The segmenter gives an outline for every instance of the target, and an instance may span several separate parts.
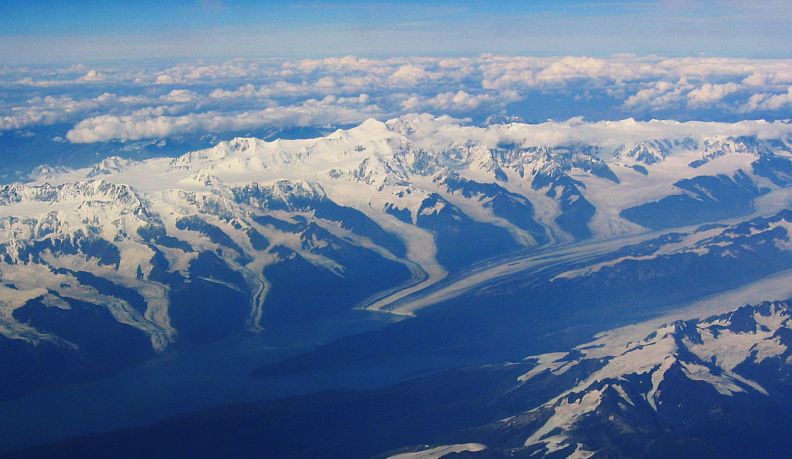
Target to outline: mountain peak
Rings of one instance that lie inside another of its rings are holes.
[[[352,128],[368,133],[376,133],[389,130],[386,123],[378,120],[374,118],[368,118],[355,128]]]

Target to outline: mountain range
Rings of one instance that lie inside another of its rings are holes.
[[[318,138],[268,141],[240,137],[173,158],[138,159],[110,157],[89,168],[39,167],[26,182],[0,186],[0,360],[14,369],[0,376],[0,399],[11,400],[32,392],[100,380],[173,353],[190,353],[238,336],[272,336],[297,325],[316,326],[350,317],[382,324],[365,333],[350,333],[293,356],[252,369],[251,378],[264,378],[390,365],[398,388],[287,399],[231,409],[229,423],[254,414],[266,425],[276,419],[262,414],[263,406],[281,414],[297,406],[307,414],[288,417],[293,423],[310,422],[304,404],[358,403],[359,399],[391,404],[405,391],[459,377],[458,385],[486,381],[487,390],[473,398],[449,396],[449,409],[492,403],[438,430],[425,425],[402,435],[391,427],[362,446],[360,455],[411,452],[419,440],[443,453],[598,457],[672,454],[679,449],[724,452],[765,424],[782,429],[774,416],[784,410],[789,306],[785,302],[761,303],[724,315],[674,322],[627,343],[580,345],[580,338],[646,318],[706,296],[745,286],[792,269],[790,194],[792,190],[792,131],[786,123],[743,122],[735,124],[619,121],[586,123],[468,125],[452,118],[411,115],[384,122],[374,120]],[[168,429],[206,429],[200,416],[67,445],[76,453]],[[698,430],[696,420],[710,415],[739,435],[717,446],[711,430]],[[306,434],[304,438],[283,437],[284,447],[311,441],[322,455],[344,456],[329,440]],[[575,348],[514,362],[517,356],[552,344]],[[462,365],[469,369],[416,379],[414,373]],[[735,420],[729,413],[743,410],[757,419]],[[355,435],[369,430],[354,422]],[[248,447],[258,445],[252,428]],[[407,403],[402,409],[427,414]],[[560,332],[556,342],[542,338]]]

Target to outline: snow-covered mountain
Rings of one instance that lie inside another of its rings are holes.
[[[719,427],[742,427],[741,438],[755,434],[755,429],[772,418],[774,410],[736,410],[751,404],[763,407],[774,404],[785,407],[788,402],[789,379],[792,374],[792,310],[788,302],[766,302],[703,319],[694,319],[669,323],[634,341],[606,335],[599,340],[579,346],[572,351],[529,357],[536,365],[518,378],[518,385],[542,384],[566,386],[561,393],[534,409],[503,419],[487,428],[511,437],[523,434],[523,445],[513,447],[513,451],[534,457],[554,456],[597,457],[619,456],[638,457],[679,453],[690,447],[704,451],[725,453],[736,439],[724,439],[715,434]],[[574,373],[574,379],[563,376]]]
[[[255,331],[366,307],[387,312],[391,299],[426,288],[485,259],[543,245],[637,234],[647,230],[692,225],[773,209],[792,181],[789,125],[782,123],[741,124],[602,122],[595,126],[573,122],[542,125],[509,124],[474,127],[449,118],[409,116],[385,122],[369,120],[357,127],[314,139],[265,141],[242,137],[177,157],[139,161],[113,157],[85,169],[40,168],[33,181],[0,187],[0,336],[7,353],[32,372],[41,366],[29,351],[91,368],[87,373],[100,373],[146,357],[175,343],[202,343],[247,330]]]

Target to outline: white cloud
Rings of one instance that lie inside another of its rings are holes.
[[[662,109],[665,116],[696,114],[702,116],[726,115],[735,118],[757,110],[770,119],[790,117],[789,88],[792,84],[792,60],[738,59],[689,57],[671,58],[625,55],[598,58],[575,56],[545,57],[485,55],[465,58],[407,57],[372,59],[349,56],[302,60],[240,59],[216,63],[189,63],[165,66],[124,67],[0,68],[0,86],[10,88],[4,101],[0,95],[0,129],[7,130],[60,122],[76,123],[74,132],[83,132],[88,120],[108,116],[106,123],[116,119],[125,126],[160,117],[183,119],[158,121],[171,125],[169,132],[184,129],[179,123],[209,126],[208,120],[194,124],[191,117],[233,119],[242,113],[253,114],[272,107],[297,107],[319,101],[325,104],[376,107],[377,112],[390,116],[419,111],[459,115],[500,111],[509,103],[524,99],[541,118],[543,107],[532,104],[534,99],[551,97],[558,101],[552,116],[574,116],[596,108],[602,113],[642,117]],[[133,129],[128,133],[116,127],[111,132],[121,132],[120,138],[140,132],[157,133],[157,129]]]
[[[570,56],[558,58],[514,57],[502,57],[486,56],[481,65],[484,76],[481,86],[486,89],[502,89],[520,87],[526,88],[562,86],[580,80],[590,80],[616,82],[628,79],[634,79],[651,74],[656,77],[659,73],[658,69],[647,66],[642,60],[613,58],[608,60],[583,57]]]
[[[88,82],[97,82],[104,81],[105,77],[103,74],[94,69],[90,70],[78,80]]]
[[[157,76],[155,80],[156,84],[160,84],[167,85],[174,84],[176,81],[173,76],[166,74],[162,74]]]
[[[344,104],[352,100],[340,101],[334,97],[330,96],[320,100],[310,99],[298,105],[269,107],[262,110],[233,113],[207,112],[173,116],[159,113],[141,113],[123,116],[103,115],[83,120],[67,133],[67,139],[73,143],[92,143],[113,140],[135,140],[149,138],[161,138],[183,133],[202,132],[214,133],[228,131],[236,131],[267,127],[309,126],[331,123],[349,123],[358,122],[372,116],[381,115],[377,106],[349,106]],[[368,100],[364,97],[354,100]]]
[[[613,70],[608,68],[608,62],[604,60],[591,58],[579,57],[566,57],[552,63],[538,73],[537,80],[551,82],[561,82],[573,79],[587,78],[592,79],[599,78],[604,75],[611,77],[615,76]]]
[[[736,92],[740,90],[740,86],[736,83],[731,82],[723,84],[714,84],[706,83],[699,87],[691,91],[687,95],[688,103],[693,106],[700,106],[709,105],[718,102],[728,95]]]
[[[786,138],[792,134],[792,124],[784,122],[744,121],[733,123],[690,121],[682,122],[667,120],[638,121],[632,120],[586,122],[578,118],[562,121],[552,121],[536,124],[491,125],[486,127],[472,126],[461,120],[446,116],[436,117],[426,114],[410,114],[387,122],[393,130],[404,132],[411,132],[410,137],[416,139],[417,147],[429,150],[443,149],[455,144],[461,139],[474,139],[491,148],[504,143],[517,144],[525,146],[555,146],[584,143],[610,148],[647,139],[691,137],[698,140],[713,136],[756,136],[760,138]]]
[[[272,92],[269,88],[263,88],[265,87],[258,88],[254,85],[250,83],[243,85],[234,90],[229,90],[218,88],[212,91],[209,95],[210,98],[215,99],[252,99],[265,98],[270,96]]]
[[[333,90],[336,86],[336,82],[334,78],[329,76],[325,76],[316,81],[314,86],[320,90]]]
[[[402,102],[403,109],[408,112],[429,108],[453,113],[473,111],[478,108],[483,104],[497,105],[499,106],[507,102],[518,100],[519,97],[516,91],[509,90],[494,94],[490,93],[480,94],[471,94],[463,90],[454,92],[450,91],[440,93],[430,98],[418,96],[412,96]]]
[[[792,68],[782,67],[769,72],[756,72],[752,73],[742,81],[743,84],[751,86],[787,85],[792,83]]]
[[[15,130],[34,125],[42,125],[53,124],[59,120],[58,114],[50,111],[31,111],[26,113],[16,113],[16,114],[0,116],[0,131],[7,130]]]
[[[187,103],[195,101],[199,97],[196,93],[190,90],[186,89],[174,89],[167,94],[160,97],[161,100],[166,102],[181,103]]]
[[[121,96],[111,93],[103,93],[93,98],[76,100],[68,96],[53,96],[35,97],[28,100],[26,106],[11,107],[10,113],[0,116],[0,131],[20,129],[34,126],[49,125],[69,120],[71,117],[80,115],[105,108],[125,109],[131,106],[139,105],[147,101],[143,97]]]
[[[787,107],[792,106],[792,86],[790,86],[785,93],[775,94],[760,93],[752,95],[749,99],[747,103],[742,106],[742,111],[776,111]]]
[[[399,66],[388,79],[388,83],[399,86],[412,86],[428,79],[436,79],[441,75],[438,73],[428,72],[421,66],[410,64]]]
[[[659,81],[645,88],[640,90],[625,100],[624,106],[630,108],[635,108],[664,109],[680,103],[684,98],[684,94],[693,87],[684,78],[675,83],[664,81]]]

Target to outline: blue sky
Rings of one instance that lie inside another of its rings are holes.
[[[476,124],[508,119],[535,122],[584,118],[588,120],[659,119],[737,122],[745,119],[792,120],[792,4],[789,0],[607,1],[485,1],[291,2],[207,0],[129,0],[121,3],[99,0],[0,0],[0,149],[8,160],[0,166],[0,179],[24,176],[29,168],[44,162],[84,164],[104,155],[163,155],[207,146],[238,134],[261,137],[314,135],[337,126],[353,125],[371,117],[383,120],[418,113],[453,116]]]
[[[54,0],[5,0],[0,8],[0,63],[82,62],[112,59],[145,58],[311,57],[352,54],[374,56],[409,55],[472,55],[484,53],[548,55],[611,55],[616,53],[764,57],[791,57],[792,27],[788,24],[792,13],[790,2],[777,0],[759,1],[720,0],[632,2],[626,1],[440,1],[424,2],[405,0],[358,2],[321,1],[301,2],[207,0],[150,1]]]

